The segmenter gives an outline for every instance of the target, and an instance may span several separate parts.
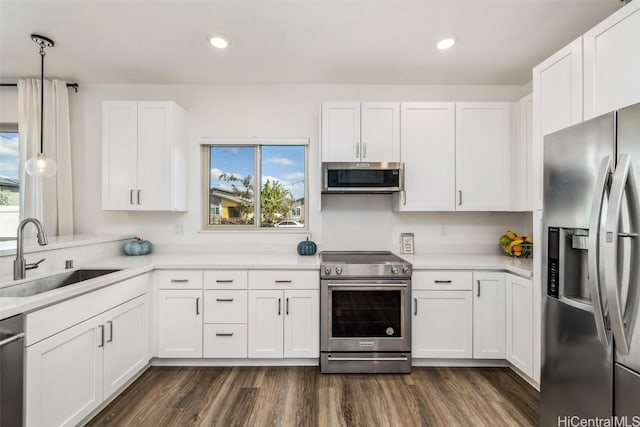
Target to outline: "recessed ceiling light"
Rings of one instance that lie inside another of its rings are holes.
[[[224,49],[228,47],[228,41],[223,38],[218,36],[214,36],[209,39],[210,44],[215,47],[220,49]]]
[[[450,48],[456,43],[456,39],[451,37],[446,38],[442,39],[437,43],[437,48],[441,50],[445,50]]]

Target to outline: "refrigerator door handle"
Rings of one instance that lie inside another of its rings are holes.
[[[598,337],[602,344],[608,349],[610,342],[605,321],[604,305],[602,300],[601,285],[599,266],[599,232],[601,224],[601,219],[604,201],[607,191],[607,182],[611,169],[611,156],[606,156],[601,163],[595,185],[595,189],[593,194],[588,241],[588,280],[592,301],[592,305]]]
[[[626,193],[629,210],[630,225],[632,233],[637,233],[640,226],[640,207],[638,197],[638,190],[629,154],[621,154],[618,158],[618,164],[612,182],[610,199],[606,219],[604,236],[600,239],[601,247],[604,257],[604,272],[607,302],[610,318],[610,322],[617,351],[624,356],[629,353],[630,340],[637,312],[638,286],[638,262],[630,262],[630,280],[627,298],[627,302],[624,312],[621,303],[621,297],[619,289],[618,262],[619,223],[621,214],[623,198]],[[640,247],[640,241],[636,238],[630,238],[632,257],[638,256]]]

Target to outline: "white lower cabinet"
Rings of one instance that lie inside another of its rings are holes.
[[[247,358],[247,324],[205,324],[203,332],[203,356],[206,358]]]
[[[318,290],[249,290],[248,343],[248,358],[308,358],[319,357],[319,301]]]
[[[444,291],[418,290],[413,292],[412,354],[413,358],[473,358],[473,300],[471,291]]]
[[[158,357],[195,358],[201,358],[203,354],[203,347],[202,290],[163,290],[158,290]]]
[[[505,288],[505,273],[483,272],[473,274],[474,297],[473,304],[474,330],[474,358],[481,359],[505,359],[506,355]]]
[[[533,377],[533,288],[531,280],[508,274],[506,276],[506,357],[509,362],[529,377]]]
[[[36,343],[26,348],[26,421],[26,426],[63,425],[77,425],[114,392],[145,367],[149,360],[148,334],[148,296],[145,294]]]

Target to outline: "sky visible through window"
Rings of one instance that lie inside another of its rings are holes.
[[[18,180],[18,158],[19,154],[18,141],[18,133],[10,132],[0,132],[0,177],[14,180]]]
[[[304,197],[304,181],[305,173],[304,146],[262,146],[262,185],[268,179],[272,181],[279,181],[291,192],[296,199]],[[211,147],[210,180],[210,187],[231,191],[231,183],[218,179],[222,173],[232,174],[242,179],[249,175],[254,175],[253,165],[254,147],[228,147],[219,146]]]

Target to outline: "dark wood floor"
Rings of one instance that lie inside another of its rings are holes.
[[[317,367],[264,367],[204,368],[152,367],[90,422],[89,426],[178,426],[187,425],[210,426],[477,426],[538,426],[539,393],[507,368],[415,368],[411,375],[322,375]]]

